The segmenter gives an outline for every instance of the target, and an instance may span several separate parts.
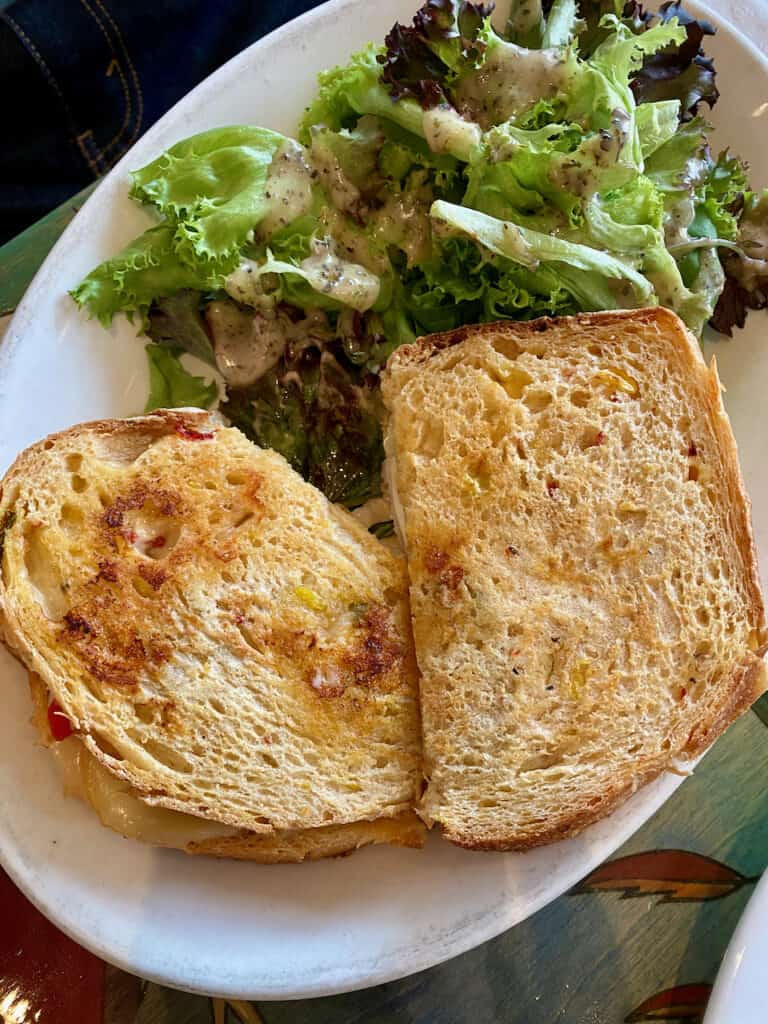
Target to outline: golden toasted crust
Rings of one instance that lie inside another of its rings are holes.
[[[425,363],[440,352],[477,337],[479,332],[488,331],[503,333],[515,339],[520,339],[557,330],[576,331],[616,327],[620,329],[629,322],[632,326],[657,325],[662,329],[678,332],[682,323],[675,314],[663,307],[650,307],[645,309],[608,311],[588,313],[565,317],[543,317],[524,322],[499,321],[478,325],[465,325],[446,332],[438,332],[417,338],[412,344],[398,347],[389,358],[385,371],[389,380],[402,371]]]
[[[398,816],[409,809],[420,788],[419,718],[404,566],[352,518],[299,478],[278,454],[260,449],[202,413],[163,411],[134,420],[91,423],[57,434],[23,452],[3,479],[0,510],[3,538],[0,614],[6,642],[59,702],[89,753],[151,806],[168,808],[264,835]]]
[[[383,843],[418,849],[424,845],[425,827],[414,812],[407,812],[394,818],[380,818],[370,822],[364,821],[336,826],[328,826],[310,830],[285,831],[266,837],[255,835],[210,840],[188,844],[186,848],[187,853],[254,861],[261,863],[299,863],[303,861],[347,855],[365,846]]]
[[[612,811],[625,797],[666,769],[699,755],[766,687],[764,611],[746,498],[715,367],[706,368],[698,346],[673,313],[653,309],[514,324],[488,324],[424,338],[393,353],[383,378],[383,395],[390,416],[386,441],[402,512],[421,691],[427,788],[420,809],[454,843],[476,849],[525,849],[571,835]]]

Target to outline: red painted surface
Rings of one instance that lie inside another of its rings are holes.
[[[704,855],[677,849],[651,851],[635,854],[604,863],[589,876],[582,884],[631,878],[677,880],[688,880],[700,882],[710,882],[731,883],[743,881],[743,876],[729,866]]]
[[[65,936],[37,911],[13,884],[6,874],[0,869],[0,1019],[29,1021],[38,1024],[102,1024],[104,996],[104,963]]]
[[[637,1024],[648,1021],[687,1021],[696,1024],[702,1020],[712,988],[709,983],[697,983],[674,987],[660,992],[646,1000],[625,1018],[625,1024]]]

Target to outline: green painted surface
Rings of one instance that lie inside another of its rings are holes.
[[[98,183],[94,183],[60,206],[15,238],[0,248],[0,316],[10,313],[15,309],[29,284],[50,250]]]

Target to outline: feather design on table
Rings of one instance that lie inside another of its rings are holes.
[[[638,853],[606,862],[590,874],[571,891],[575,894],[601,892],[618,892],[623,899],[640,897],[659,896],[662,903],[703,901],[719,899],[732,894],[743,886],[758,881],[756,876],[746,876],[725,864],[698,853],[676,849]]]

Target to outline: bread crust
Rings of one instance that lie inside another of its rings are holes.
[[[682,328],[688,337],[692,338],[676,315],[664,307],[649,307],[642,309],[593,312],[563,317],[542,317],[528,321],[515,321],[503,320],[474,325],[465,325],[446,332],[438,332],[417,338],[413,343],[399,347],[390,356],[385,371],[385,376],[391,376],[400,369],[417,366],[426,362],[444,349],[457,346],[467,340],[478,336],[478,332],[493,332],[521,338],[546,332],[554,328],[572,330],[582,327],[620,327],[628,323],[643,324],[661,324],[676,332]],[[702,363],[703,357],[694,339],[694,347]]]
[[[228,837],[187,844],[185,851],[190,854],[251,861],[265,864],[298,863],[348,855],[368,845],[387,844],[416,849],[423,848],[426,832],[424,826],[414,812],[405,812],[397,817],[357,822],[344,825],[320,827],[316,829],[281,832],[267,837],[255,835]]]
[[[479,838],[475,835],[455,832],[442,828],[441,833],[445,839],[465,849],[490,852],[522,852],[575,836],[591,825],[608,816],[640,788],[656,779],[665,770],[665,766],[655,767],[604,791],[598,804],[589,805],[593,797],[588,794],[578,805],[571,808],[566,819],[539,830],[534,834],[523,837],[516,834],[497,838]],[[706,726],[696,729],[682,755],[693,764],[732,723],[750,708],[753,703],[768,689],[768,677],[764,660],[768,648],[765,644],[754,656],[734,670],[731,694],[732,698]]]
[[[606,357],[622,352],[626,330],[655,333],[687,375],[717,442],[709,465],[719,490],[728,496],[724,526],[739,552],[734,569],[745,597],[743,615],[751,627],[748,645],[732,647],[730,674],[717,688],[718,698],[707,708],[699,704],[688,735],[677,741],[668,754],[638,760],[633,771],[624,770],[604,779],[599,788],[584,786],[578,796],[571,793],[564,807],[552,806],[546,820],[527,826],[505,823],[502,813],[498,822],[479,828],[463,828],[452,819],[439,765],[446,756],[450,727],[440,724],[439,740],[430,736],[430,722],[440,720],[437,696],[425,673],[424,644],[430,644],[428,626],[418,623],[425,575],[418,564],[424,550],[409,548],[417,653],[422,671],[422,695],[427,777],[432,776],[421,811],[429,821],[438,821],[445,839],[465,848],[481,850],[525,850],[574,835],[610,813],[635,791],[672,766],[694,760],[767,689],[765,613],[750,519],[750,504],[744,488],[735,440],[725,411],[715,361],[707,367],[697,342],[672,312],[659,307],[642,310],[593,313],[567,318],[546,318],[526,323],[502,322],[462,328],[421,338],[395,351],[390,358],[381,384],[388,413],[387,450],[396,463],[395,476],[403,483],[399,456],[406,452],[410,487],[423,488],[428,477],[413,465],[422,455],[412,456],[398,431],[405,419],[418,420],[431,387],[440,390],[445,416],[432,412],[431,430],[441,433],[457,401],[446,382],[455,366],[468,371],[481,365],[477,348],[467,349],[483,338],[517,341],[522,352],[549,332],[582,334],[585,344],[594,331]],[[466,523],[449,505],[441,517],[452,525],[443,544],[446,566],[473,586],[472,567],[460,555],[468,544]],[[402,395],[410,385],[418,390],[420,407],[407,407]],[[410,494],[401,490],[399,497],[407,525]],[[432,363],[439,359],[440,370],[424,384]],[[472,452],[472,436],[460,435]],[[458,735],[450,749],[462,749]],[[463,716],[453,705],[451,715]]]

